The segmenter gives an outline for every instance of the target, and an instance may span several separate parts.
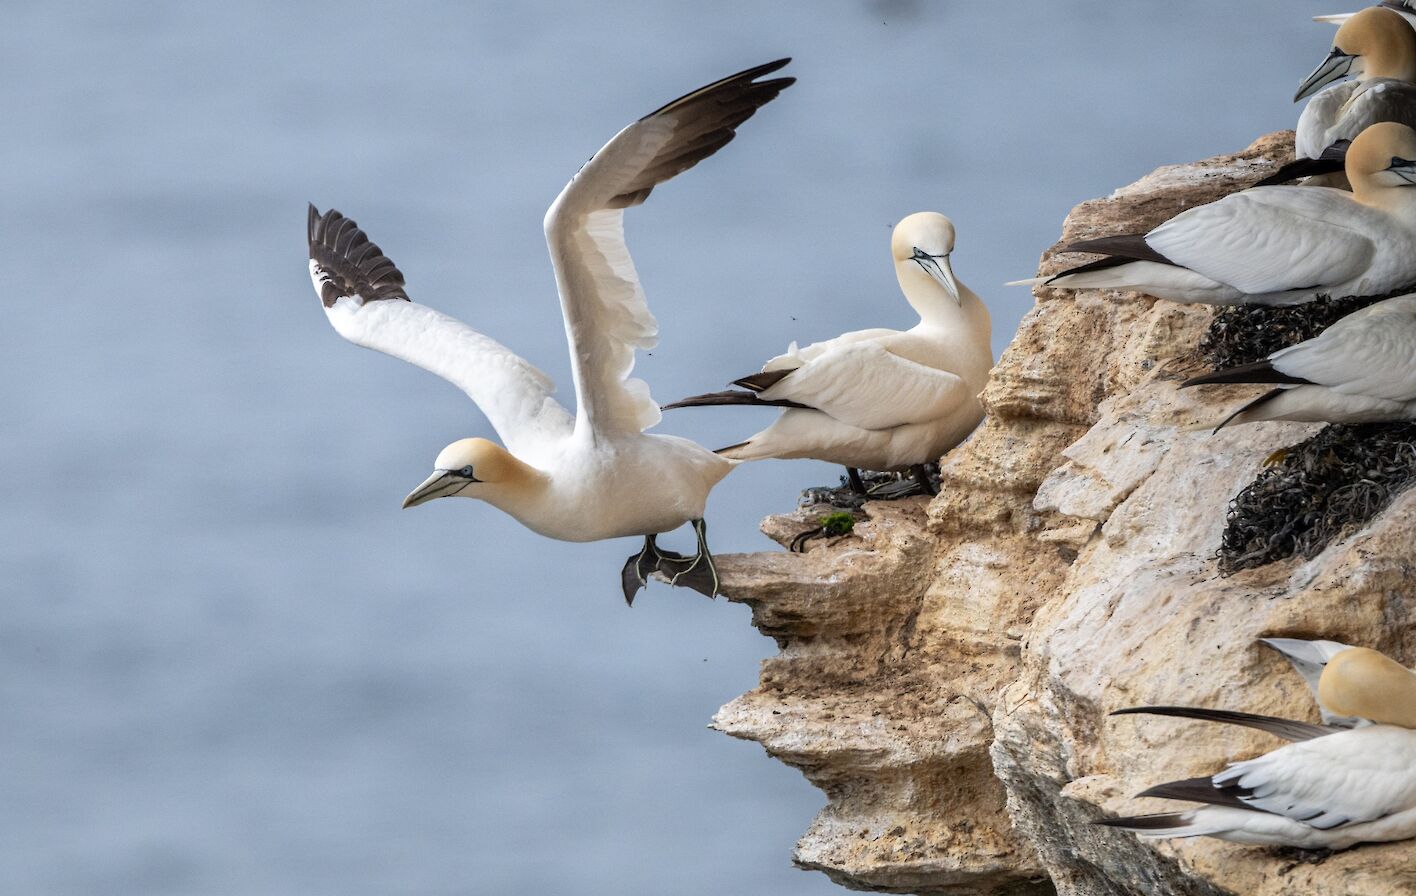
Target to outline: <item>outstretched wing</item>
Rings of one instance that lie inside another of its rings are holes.
[[[555,436],[569,434],[574,421],[553,398],[554,384],[544,373],[502,345],[453,318],[408,299],[401,272],[353,221],[332,209],[321,215],[313,205],[309,206],[308,231],[311,277],[333,327],[347,340],[404,360],[439,376],[462,389],[486,415],[510,452],[533,463],[551,447]]]
[[[1273,368],[1285,374],[1329,387],[1342,394],[1366,396],[1404,402],[1416,399],[1416,361],[1410,347],[1416,343],[1416,295],[1405,295],[1378,303],[1344,317],[1314,338],[1276,352],[1268,359]]]
[[[790,60],[782,59],[720,80],[672,102],[623,129],[591,158],[562,191],[546,214],[545,231],[556,273],[570,346],[577,401],[577,425],[585,424],[592,433],[637,432],[657,423],[660,413],[644,381],[631,378],[635,349],[654,346],[658,326],[650,311],[623,236],[623,209],[642,203],[654,187],[710,156],[735,137],[735,129],[795,80],[791,78],[755,80],[783,67]]]
[[[953,373],[925,366],[896,355],[877,342],[860,342],[825,353],[782,376],[758,394],[761,399],[786,400],[824,412],[839,421],[864,429],[875,430],[938,419],[949,415],[974,396],[963,379]]]
[[[1329,188],[1257,187],[1184,212],[1147,234],[1146,242],[1175,263],[1253,296],[1347,282],[1367,267],[1376,249],[1371,239],[1356,230],[1344,226],[1346,214],[1358,210],[1349,195]]]

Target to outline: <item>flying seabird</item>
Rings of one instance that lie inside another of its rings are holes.
[[[1393,11],[1400,15],[1412,28],[1416,30],[1416,7],[1411,0],[1383,0],[1376,5]],[[1315,16],[1313,20],[1317,22],[1341,25],[1359,13],[1341,13]]]
[[[452,495],[486,500],[542,536],[576,542],[641,535],[645,546],[627,560],[622,572],[623,593],[629,602],[654,571],[710,596],[719,592],[718,574],[706,543],[703,515],[708,492],[735,464],[684,438],[645,433],[661,416],[645,382],[631,377],[635,348],[652,348],[658,332],[623,237],[623,210],[642,203],[653,188],[715,153],[735,137],[735,129],[792,83],[794,78],[758,79],[787,65],[785,58],[722,79],[671,102],[620,131],[583,166],[551,205],[544,222],[569,342],[576,399],[574,417],[552,397],[553,384],[546,375],[502,345],[457,320],[409,300],[402,273],[352,221],[332,209],[322,215],[311,205],[308,226],[311,277],[332,325],[345,339],[413,363],[457,385],[480,407],[506,446],[479,438],[457,440],[438,454],[432,475],[405,498],[404,508]],[[656,536],[691,522],[697,538],[697,554],[687,558],[656,546]]]
[[[1294,161],[1257,185],[1279,184],[1300,177],[1317,177],[1307,185],[1347,186],[1341,175],[1347,144],[1374,122],[1395,121],[1416,128],[1416,33],[1400,15],[1385,7],[1371,7],[1351,17],[1338,29],[1331,52],[1298,88],[1294,101],[1313,96],[1300,116],[1296,131]],[[1328,87],[1333,82],[1350,75],[1354,80]]]
[[[1407,294],[1382,301],[1345,316],[1313,338],[1280,350],[1260,361],[1188,379],[1181,387],[1214,384],[1277,384],[1274,388],[1231,414],[1216,427],[1273,420],[1338,423],[1365,423],[1416,419],[1416,294]]]
[[[993,364],[990,316],[982,301],[955,277],[950,262],[956,231],[947,216],[926,211],[907,216],[892,230],[891,247],[897,278],[907,301],[920,316],[920,323],[905,332],[879,328],[852,332],[787,352],[768,361],[759,372],[733,381],[741,389],[684,398],[666,408],[715,405],[766,405],[786,408],[772,425],[746,440],[718,452],[731,459],[811,458],[846,465],[852,485],[862,491],[857,469],[892,470],[912,469],[926,491],[935,491],[921,465],[935,460],[970,434],[985,414],[978,398]]]
[[[1346,174],[1354,189],[1351,193],[1331,188],[1284,186],[1255,187],[1188,210],[1147,233],[1112,236],[1073,243],[1065,251],[1101,253],[1109,256],[1050,277],[1015,282],[1073,289],[1123,289],[1183,303],[1291,305],[1310,301],[1318,296],[1380,295],[1416,282],[1416,150],[1416,129],[1385,121],[1369,127],[1356,137],[1346,156]]]
[[[1347,729],[1249,714],[1185,707],[1139,707],[1112,714],[1147,713],[1236,724],[1266,731],[1293,742],[1255,759],[1233,762],[1216,775],[1170,782],[1146,790],[1136,796],[1171,799],[1205,804],[1189,811],[1104,819],[1097,823],[1126,829],[1148,838],[1208,836],[1241,843],[1339,851],[1359,843],[1403,840],[1416,836],[1416,716],[1416,675],[1378,652],[1364,648],[1350,648],[1334,655],[1320,675],[1320,701],[1338,715],[1372,720],[1372,725]]]

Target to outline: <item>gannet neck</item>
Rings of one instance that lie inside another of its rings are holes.
[[[964,283],[956,281],[959,294],[957,298],[950,294],[931,276],[913,260],[895,262],[898,283],[906,299],[925,325],[949,328],[960,326],[977,317],[978,313],[985,309],[980,299]]]
[[[1341,26],[1333,45],[1344,52],[1361,58],[1361,65],[1352,69],[1357,81],[1364,82],[1378,78],[1389,78],[1416,82],[1416,31],[1397,13],[1388,8],[1373,6],[1355,15]]]
[[[1387,121],[1372,125],[1361,132],[1349,147],[1345,161],[1345,172],[1352,186],[1354,198],[1363,203],[1392,210],[1409,204],[1407,191],[1416,183],[1416,130],[1399,123]]]
[[[1324,669],[1319,682],[1319,699],[1321,704],[1337,715],[1369,719],[1377,723],[1416,729],[1416,674],[1375,650],[1353,647],[1334,656]]]

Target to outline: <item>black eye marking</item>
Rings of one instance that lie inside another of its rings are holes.
[[[469,479],[473,478],[473,469],[472,465],[466,465],[456,474],[462,477]]]

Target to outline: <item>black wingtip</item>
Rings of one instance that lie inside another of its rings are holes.
[[[1180,388],[1187,388],[1200,385],[1221,384],[1262,384],[1311,385],[1312,381],[1284,373],[1275,369],[1268,358],[1255,362],[1215,371],[1188,379],[1181,384]]]
[[[1094,820],[1088,823],[1093,825],[1120,828],[1137,831],[1154,830],[1161,830],[1181,827],[1187,824],[1189,820],[1184,813],[1163,813],[1158,814],[1135,816],[1122,816]]]
[[[310,259],[318,266],[321,275],[320,296],[325,308],[332,307],[341,296],[358,296],[365,302],[381,300],[409,300],[403,275],[396,266],[353,220],[331,208],[321,215],[314,205],[310,203],[307,226]]]

